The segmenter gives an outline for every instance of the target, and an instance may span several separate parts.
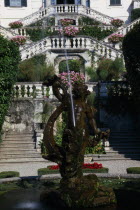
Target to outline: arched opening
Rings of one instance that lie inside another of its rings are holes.
[[[70,71],[81,72],[82,70],[83,63],[81,59],[77,60],[78,59],[69,59],[68,61],[69,69]],[[67,72],[67,65],[66,60],[64,60],[60,62],[59,65],[59,73],[66,72]]]

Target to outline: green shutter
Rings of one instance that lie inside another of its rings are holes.
[[[27,7],[27,0],[22,0],[21,3],[21,4],[23,7]]]
[[[9,7],[10,5],[10,0],[5,0],[5,7]]]

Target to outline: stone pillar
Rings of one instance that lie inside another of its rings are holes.
[[[40,144],[43,139],[43,130],[36,130],[36,150],[39,152],[41,152],[41,149]]]
[[[86,0],[81,0],[81,5],[87,6],[86,5]]]
[[[46,6],[50,6],[51,4],[51,0],[46,0]]]

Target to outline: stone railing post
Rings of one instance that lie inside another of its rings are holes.
[[[36,141],[35,143],[37,152],[40,152],[41,154],[41,145],[40,145],[43,138],[43,130],[35,130],[35,135],[36,133],[35,137]]]

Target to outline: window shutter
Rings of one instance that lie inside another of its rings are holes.
[[[26,7],[27,7],[27,0],[22,0],[21,2],[21,6]]]
[[[10,0],[5,0],[5,7],[6,7],[10,6]]]

